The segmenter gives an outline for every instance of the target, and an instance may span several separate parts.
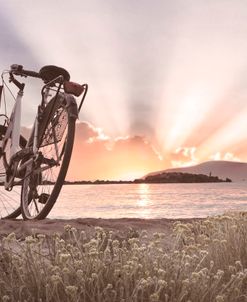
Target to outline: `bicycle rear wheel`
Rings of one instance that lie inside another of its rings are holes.
[[[75,116],[70,112],[71,108],[64,100],[62,101],[56,100],[56,104],[53,112],[49,112],[50,109],[43,113],[51,116],[46,121],[44,130],[40,133],[38,138],[39,142],[39,154],[38,158],[33,160],[26,168],[26,173],[23,181],[21,193],[21,209],[22,215],[25,220],[29,219],[43,219],[48,215],[56,201],[65,179],[71,156],[73,147],[75,130]],[[40,125],[41,130],[44,125]]]
[[[21,213],[20,200],[21,190],[21,186],[14,186],[12,190],[10,191],[6,191],[4,185],[4,183],[6,175],[6,170],[4,164],[4,156],[6,162],[9,163],[10,153],[10,146],[11,142],[9,139],[5,147],[4,154],[2,153],[0,156],[0,219],[12,219],[18,217]],[[3,138],[6,132],[7,128],[6,126],[0,125],[0,137]],[[26,139],[22,136],[21,135],[19,144],[20,148],[24,148],[26,145]]]

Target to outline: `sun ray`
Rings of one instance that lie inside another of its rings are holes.
[[[241,154],[245,159],[245,141],[247,137],[246,109],[247,91],[246,87],[247,45],[246,33],[247,2],[239,0],[234,1],[214,1],[192,0],[186,4],[179,0],[169,1],[157,0],[154,5],[149,1],[138,2],[129,0],[124,1],[76,0],[72,4],[64,1],[58,5],[55,1],[44,0],[40,2],[27,1],[31,9],[25,11],[21,2],[14,0],[3,3],[4,15],[1,22],[3,29],[0,64],[22,63],[30,69],[38,68],[46,64],[62,65],[70,71],[74,81],[89,83],[89,93],[82,111],[80,118],[103,130],[101,135],[91,138],[91,145],[87,146],[98,161],[98,167],[107,170],[106,166],[111,164],[108,158],[106,163],[101,161],[101,156],[96,157],[100,145],[100,151],[107,155],[112,151],[111,146],[121,137],[143,136],[157,152],[158,157],[163,159],[151,164],[134,165],[142,155],[141,147],[133,161],[127,148],[120,146],[127,153],[126,160],[132,163],[120,175],[128,175],[145,172],[147,167],[163,168],[172,164],[172,155],[178,150],[194,150],[196,161],[202,161],[214,156],[238,158]],[[39,88],[36,94],[32,90],[26,94],[26,100],[30,100],[24,108],[27,112],[23,121],[25,125],[30,125],[40,99]],[[182,161],[176,153],[176,163],[185,164],[192,161],[188,158]],[[112,174],[119,175],[116,167],[112,165]],[[102,148],[105,139],[108,145]],[[101,171],[98,175],[102,176],[105,171]],[[120,147],[117,152],[122,155]],[[102,133],[108,133],[105,138]],[[153,160],[149,157],[149,164]]]
[[[198,156],[205,158],[207,156],[214,151],[229,150],[232,146],[233,145],[238,143],[242,141],[247,138],[246,132],[247,126],[247,118],[246,120],[247,113],[247,109],[245,109],[232,120],[222,128],[217,131],[206,141],[205,140],[201,146],[200,144],[200,152],[198,152]]]

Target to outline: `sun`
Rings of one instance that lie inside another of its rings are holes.
[[[134,180],[142,177],[146,174],[145,171],[139,171],[135,170],[137,171],[131,171],[122,173],[118,178],[122,180],[131,181],[133,181]]]

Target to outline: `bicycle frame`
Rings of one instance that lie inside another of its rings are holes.
[[[18,162],[13,168],[14,171],[11,171],[13,175],[11,175],[10,179],[5,178],[5,189],[11,191],[15,177],[30,163],[37,154],[38,150],[38,131],[39,121],[38,117],[40,112],[37,112],[34,123],[33,128],[31,133],[34,133],[34,138],[32,148],[26,146],[26,148],[22,149],[19,146],[21,127],[21,116],[23,96],[24,94],[23,89],[19,89],[19,90],[15,99],[15,104],[11,113],[5,136],[4,136],[2,144],[2,152],[4,152],[7,144],[10,139],[10,162],[8,163],[12,163],[12,159],[17,157],[20,152],[24,150],[26,152],[22,152],[22,155],[32,154],[32,158],[26,161],[18,168]],[[42,98],[42,104],[46,104],[49,96],[49,87],[45,87],[45,92]],[[10,165],[4,160],[4,165],[7,172],[11,168],[11,164]]]

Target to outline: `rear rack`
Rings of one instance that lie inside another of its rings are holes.
[[[84,84],[82,85],[84,88],[83,95],[81,99],[81,101],[78,108],[78,114],[80,112],[81,108],[86,96],[88,89],[88,84]]]

